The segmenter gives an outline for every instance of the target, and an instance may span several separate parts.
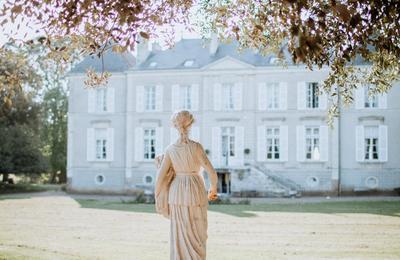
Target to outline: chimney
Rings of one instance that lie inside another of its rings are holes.
[[[212,33],[211,36],[211,38],[209,48],[209,52],[210,56],[214,56],[218,48],[218,37],[216,33]]]
[[[149,49],[149,41],[141,37],[140,36],[139,41],[140,41],[137,47],[136,64],[138,65],[142,63],[147,59],[150,54],[151,51]]]

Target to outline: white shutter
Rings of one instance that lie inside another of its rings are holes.
[[[296,127],[296,139],[297,145],[297,161],[304,161],[305,159],[305,127],[302,125]]]
[[[266,161],[266,127],[263,125],[257,127],[257,161]]]
[[[114,159],[114,129],[112,128],[108,128],[107,131],[107,148],[106,146],[107,152],[107,161],[113,161]]]
[[[279,109],[286,110],[287,108],[287,83],[285,82],[280,82],[279,85],[280,92],[279,103]]]
[[[172,143],[176,141],[178,139],[179,135],[179,134],[176,128],[172,127],[170,129],[170,143]]]
[[[191,87],[191,99],[192,111],[196,111],[199,110],[199,85],[197,84],[192,84]]]
[[[172,90],[171,97],[171,110],[174,111],[178,109],[179,109],[180,99],[180,86],[177,84],[175,84],[171,86]]]
[[[212,130],[212,152],[211,150],[212,156],[213,164],[217,165],[217,166],[221,164],[221,131],[220,127],[213,127]]]
[[[388,140],[387,125],[379,125],[379,137],[378,142],[379,148],[378,146],[379,152],[379,160],[383,162],[386,162],[388,159]]]
[[[320,126],[320,161],[328,161],[328,156],[329,146],[328,127],[324,125]]]
[[[299,110],[305,109],[306,107],[306,82],[298,82],[297,87],[297,106]]]
[[[355,105],[356,109],[360,109],[364,108],[365,99],[364,92],[364,86],[360,85],[359,84],[355,90]]]
[[[244,149],[244,127],[240,126],[236,126],[238,127],[235,127],[235,153],[234,164],[239,166],[243,165]]]
[[[95,158],[95,129],[93,128],[88,128],[87,131],[87,148],[86,146],[87,152],[87,161],[93,161]]]
[[[258,109],[261,110],[266,110],[267,108],[267,92],[266,83],[264,82],[258,84]]]
[[[88,113],[94,113],[95,111],[95,106],[96,90],[94,89],[89,89],[87,90],[88,96]]]
[[[144,110],[144,98],[145,100],[144,93],[144,86],[140,85],[139,85],[137,86],[136,87],[136,111],[139,112],[143,112]]]
[[[107,87],[106,94],[107,92],[107,112],[114,113],[115,109],[115,88],[111,87]]]
[[[378,105],[380,109],[386,109],[387,107],[387,93],[380,93],[382,94],[378,94]]]
[[[199,127],[192,127],[190,131],[190,139],[191,139],[197,142],[200,142],[200,131]]]
[[[241,83],[235,83],[234,86],[234,94],[233,92],[234,98],[234,109],[237,110],[242,110],[242,102],[243,98],[242,93],[243,84]]]
[[[163,86],[161,85],[157,85],[155,91],[157,92],[155,93],[156,99],[156,111],[163,111]]]
[[[222,85],[218,83],[217,83],[213,85],[214,89],[213,94],[214,104],[214,110],[218,111],[222,109]]]
[[[327,103],[328,99],[327,94],[322,87],[323,83],[324,82],[318,82],[320,91],[321,91],[321,95],[319,97],[319,109],[325,110],[326,108],[327,110]]]
[[[364,161],[364,126],[360,125],[357,125],[356,128],[356,134],[355,138],[356,142],[356,161],[360,162]]]
[[[143,161],[144,157],[144,143],[143,128],[141,127],[136,127],[135,130],[135,138],[134,136],[135,144],[135,161]]]
[[[280,134],[279,138],[280,146],[280,161],[288,161],[288,127],[287,125],[283,125],[281,126],[280,127]]]

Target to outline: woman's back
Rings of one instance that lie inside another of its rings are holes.
[[[188,206],[205,205],[208,203],[207,194],[203,177],[200,172],[202,164],[202,146],[198,143],[190,139],[188,143],[175,143],[168,146],[166,150],[171,160],[172,166],[175,172],[175,177],[170,187],[169,194],[169,204]]]

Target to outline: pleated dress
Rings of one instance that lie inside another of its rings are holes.
[[[174,171],[175,176],[169,186],[168,197],[170,225],[170,260],[202,260],[206,259],[206,243],[208,236],[207,230],[208,226],[207,212],[208,204],[207,192],[202,174],[202,169],[206,170],[210,177],[211,189],[216,190],[217,180],[217,175],[210,163],[201,144],[190,139],[189,142],[181,144],[177,143],[171,144],[166,148],[161,166],[158,172],[159,176],[165,175],[171,165]]]

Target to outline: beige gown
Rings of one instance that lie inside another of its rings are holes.
[[[206,259],[206,241],[208,237],[207,230],[208,226],[207,213],[208,203],[207,192],[201,170],[204,168],[209,175],[211,185],[210,189],[216,192],[217,182],[217,174],[209,161],[201,144],[191,140],[186,144],[171,143],[165,150],[161,164],[158,170],[156,189],[156,205],[158,196],[163,189],[169,198],[159,198],[168,201],[166,217],[170,218],[170,260],[201,260]],[[172,171],[173,179],[169,177]],[[172,179],[172,182],[167,181]]]

